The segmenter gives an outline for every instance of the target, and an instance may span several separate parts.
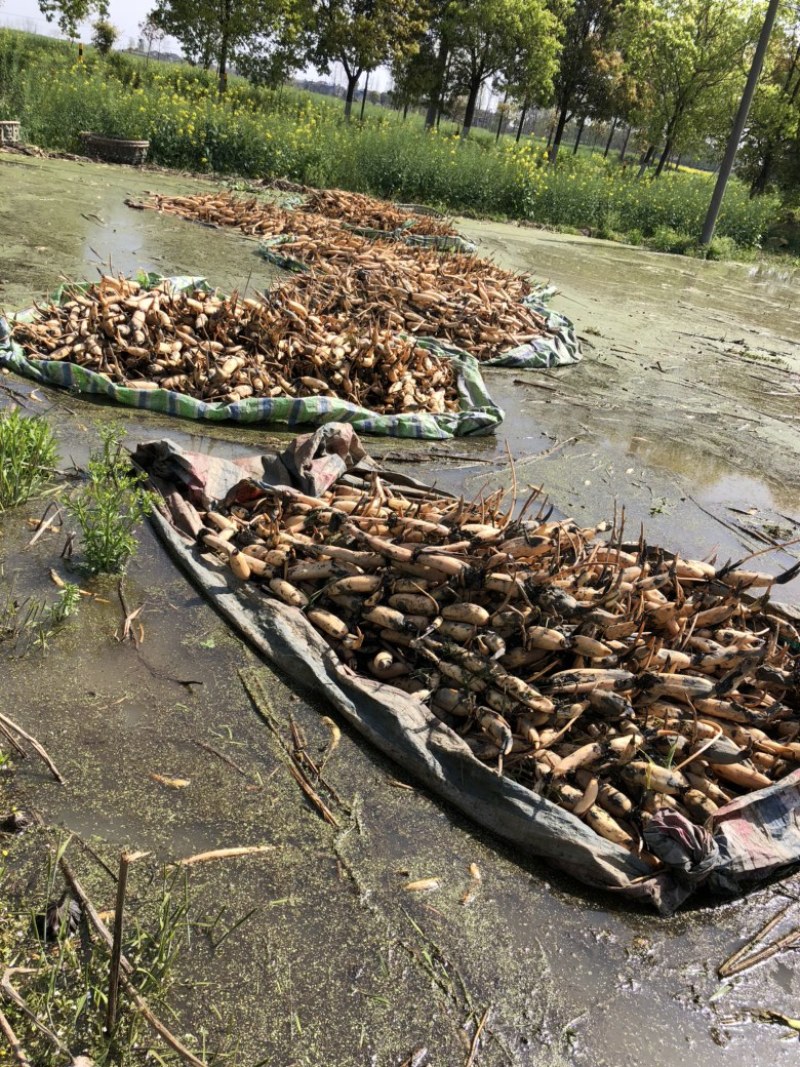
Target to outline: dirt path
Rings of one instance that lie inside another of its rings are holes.
[[[781,1029],[751,1022],[751,1010],[764,1007],[796,1015],[799,975],[781,958],[721,988],[714,967],[779,906],[779,887],[738,903],[686,912],[668,921],[622,908],[537,865],[526,863],[432,799],[347,730],[326,772],[348,808],[331,828],[307,805],[236,672],[256,661],[173,568],[148,532],[125,584],[129,607],[143,606],[144,645],[114,640],[122,615],[113,582],[46,650],[3,660],[3,704],[56,755],[69,784],[59,788],[28,762],[17,771],[16,789],[49,820],[91,839],[111,863],[122,846],[154,851],[133,890],[162,863],[199,849],[268,842],[278,846],[272,855],[194,870],[189,877],[192,916],[198,923],[223,910],[221,931],[256,909],[224,942],[196,931],[181,960],[178,1032],[207,1028],[210,1048],[239,1046],[238,1064],[399,1065],[424,1048],[419,1064],[461,1067],[478,1019],[489,1013],[477,1064],[683,1067],[688,1056],[711,1067],[793,1064],[797,1046]],[[544,482],[560,507],[599,517],[624,500],[634,529],[646,519],[650,540],[696,552],[720,542],[723,555],[761,544],[737,524],[778,521],[791,530],[798,512],[798,414],[797,296],[790,281],[749,275],[747,267],[708,265],[505,226],[469,223],[464,227],[503,262],[532,268],[564,289],[555,305],[572,315],[592,345],[581,367],[553,374],[495,371],[486,377],[508,415],[502,436],[443,445],[375,441],[373,453],[397,455],[409,471],[470,490],[509,477],[503,439],[508,438],[520,482]],[[0,277],[7,306],[20,306],[65,275],[88,274],[96,255],[122,269],[203,272],[226,288],[270,281],[249,245],[235,236],[120,207],[123,196],[193,187],[185,181],[95,165],[28,160],[12,164],[0,155]],[[5,376],[0,381],[35,411],[52,410],[66,455],[83,462],[96,423],[112,418],[126,426],[131,442],[167,435],[197,448],[228,451],[242,442],[269,451],[282,437],[237,428],[210,432],[144,412],[124,412],[41,391]],[[49,534],[30,550],[18,516],[1,516],[4,580],[45,595],[64,540]],[[300,694],[261,666],[268,707],[287,737],[292,715],[318,753],[329,741],[312,694]],[[43,888],[22,864],[8,869],[7,885],[41,907]],[[405,880],[433,876],[442,880],[439,892],[423,896],[403,892]],[[472,862],[484,879],[471,904],[460,904]],[[152,780],[152,772],[191,780],[177,792]],[[244,775],[197,742],[213,746],[240,765]],[[113,903],[111,882],[100,893],[99,908]],[[533,454],[562,445],[545,459]]]

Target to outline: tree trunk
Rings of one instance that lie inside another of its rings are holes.
[[[429,102],[425,120],[425,128],[430,129],[436,124],[438,128],[438,118],[441,108],[441,101],[444,89],[445,77],[449,55],[449,44],[443,36],[439,42],[436,64],[436,77]]]
[[[573,149],[573,155],[576,155],[582,138],[586,122],[586,117],[582,117],[579,122],[579,124],[575,143]]]
[[[655,152],[655,145],[650,145],[642,155],[640,161],[640,167],[637,175],[637,179],[641,179],[646,171],[652,159]]]
[[[750,199],[765,194],[770,180],[773,163],[774,152],[770,146],[765,152],[761,166],[750,187]]]
[[[365,106],[367,98],[368,87],[369,81],[369,71],[367,71],[365,79],[365,84],[363,92],[360,115],[360,120],[363,124],[364,118]]]
[[[521,138],[528,111],[528,105],[523,106],[516,135],[516,143],[519,143]]]
[[[609,154],[616,129],[618,120],[614,117],[611,127],[606,143],[603,158],[606,159]]]
[[[501,134],[505,115],[505,108],[508,98],[508,93],[506,92],[503,99],[502,106],[498,110],[498,124],[496,134],[496,143],[498,142]]]
[[[668,137],[658,163],[654,176],[656,178],[660,177],[663,170],[672,151],[673,141],[668,135]]]
[[[558,154],[567,120],[568,112],[566,105],[563,105],[560,110],[558,120],[550,149],[550,162],[555,163]]]
[[[474,120],[477,100],[481,86],[481,82],[473,78],[470,85],[464,120],[461,131],[461,137],[464,138],[468,137]]]
[[[632,126],[628,126],[620,153],[619,159],[620,165],[624,164],[628,145],[632,130]]]
[[[345,119],[349,122],[351,118],[352,109],[357,83],[360,76],[360,71],[352,75],[346,71],[347,85],[347,93],[345,103]]]
[[[218,92],[220,96],[224,95],[227,89],[228,79],[228,62],[230,46],[230,25],[232,14],[232,0],[224,0],[222,8],[222,18],[218,73]]]
[[[407,100],[403,108],[402,115],[402,119],[404,123],[406,121],[409,108],[409,103]]]

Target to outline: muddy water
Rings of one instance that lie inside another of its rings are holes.
[[[714,967],[779,906],[779,888],[715,909],[700,907],[668,920],[628,910],[500,847],[414,785],[347,730],[325,773],[350,809],[330,828],[306,804],[286,769],[280,747],[242,688],[237,672],[256,661],[176,572],[147,531],[122,591],[129,608],[142,607],[143,644],[120,641],[122,614],[116,583],[80,581],[98,594],[43,652],[3,660],[3,703],[52,753],[69,781],[59,788],[28,761],[16,774],[22,800],[95,843],[110,861],[125,845],[155,853],[134,877],[133,894],[143,890],[156,862],[223,845],[270,843],[277,847],[266,857],[196,868],[189,877],[193,916],[199,922],[225,909],[214,936],[198,928],[184,953],[178,999],[183,1029],[206,1027],[211,1048],[239,1040],[240,1064],[397,1065],[424,1046],[431,1064],[454,1066],[467,1060],[471,1020],[489,1014],[479,1064],[683,1065],[687,1059],[733,1067],[797,1061],[797,1038],[753,1021],[750,1012],[764,1007],[795,1015],[800,983],[789,959],[777,960],[721,988]],[[796,365],[797,299],[790,281],[741,267],[706,265],[509,227],[469,223],[469,232],[500,260],[552,279],[565,291],[557,301],[592,345],[581,367],[544,375],[494,371],[486,377],[509,416],[499,437],[437,445],[376,441],[373,451],[407,470],[458,490],[510,478],[503,445],[508,441],[520,486],[543,482],[560,508],[602,518],[624,500],[634,529],[643,518],[653,540],[695,552],[719,542],[725,555],[745,551],[770,522],[792,528],[798,512]],[[201,272],[227,288],[270,281],[248,241],[120,206],[123,196],[199,187],[185,179],[92,165],[0,157],[0,274],[6,306],[21,306],[65,276],[82,276],[110,255],[116,268]],[[199,449],[227,453],[242,445],[272,449],[286,437],[237,428],[206,430],[37,390],[7,376],[0,381],[34,411],[51,410],[65,455],[83,461],[97,423],[115,418],[134,441],[167,435]],[[28,508],[0,520],[4,574],[17,590],[53,597],[47,571],[75,574],[59,557],[63,532],[26,547]],[[312,694],[300,693],[262,666],[271,713],[285,738],[291,714],[317,754],[330,738]],[[460,905],[469,863],[478,863],[484,879],[472,904]],[[401,890],[405,880],[440,877],[441,890],[420,898]],[[153,773],[190,779],[187,788],[173,791],[150,778]],[[114,886],[98,883],[96,904],[111,906]],[[255,907],[256,911],[222,943],[218,938]]]

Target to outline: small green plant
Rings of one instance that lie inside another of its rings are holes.
[[[80,589],[76,584],[68,583],[60,590],[58,602],[48,603],[44,598],[31,596],[19,600],[14,594],[12,589],[7,589],[0,601],[0,642],[12,644],[16,654],[23,655],[35,644],[46,650],[48,640],[65,621],[69,617],[75,613],[81,597]]]
[[[154,496],[141,485],[145,476],[132,471],[129,458],[122,448],[122,433],[114,428],[106,428],[100,431],[102,447],[91,454],[88,464],[88,484],[79,495],[69,502],[69,507],[81,530],[86,566],[90,572],[119,573],[134,554],[138,543],[133,532],[142,519],[152,512]]]
[[[25,417],[15,408],[0,415],[0,512],[25,502],[38,491],[50,480],[58,457],[56,441],[49,424],[39,417]]]
[[[75,613],[80,602],[81,596],[80,589],[75,583],[66,583],[59,593],[59,600],[49,608],[49,619],[53,626],[61,625],[64,621]]]

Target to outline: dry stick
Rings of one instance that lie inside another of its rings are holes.
[[[800,943],[800,928],[796,928],[760,951],[733,964],[728,966],[723,976],[719,971],[721,977],[730,977],[743,972],[771,958],[784,949],[795,947]]]
[[[464,1067],[472,1067],[476,1059],[480,1037],[486,1025],[492,1007],[487,1007],[482,1016],[479,1022],[472,1040],[469,1054],[465,1063]]]
[[[14,987],[10,980],[10,976],[15,973],[34,973],[34,969],[26,967],[9,967],[5,971],[0,982],[0,991],[17,1006],[20,1011],[27,1017],[34,1026],[50,1040],[61,1054],[69,1055],[69,1051],[56,1035],[43,1024]]]
[[[778,924],[791,908],[793,901],[782,909],[775,915],[746,943],[727,958],[719,967],[717,972],[719,977],[725,977],[729,967],[735,964],[744,956]]]
[[[230,847],[200,853],[174,861],[170,866],[182,867],[194,865],[198,863],[264,853],[274,851],[277,846],[273,845]]]
[[[311,801],[320,811],[325,819],[333,825],[338,826],[338,822],[314,789],[311,783],[298,766],[294,753],[281,734],[268,703],[263,697],[263,688],[257,674],[255,677],[245,669],[239,669],[238,673],[245,689],[253,703],[276,738],[281,748],[289,760],[289,768],[296,780]],[[336,800],[340,804],[347,810],[347,807],[332,787],[322,776],[315,766],[314,770],[319,780]]]
[[[6,738],[21,758],[27,758],[28,754],[16,739],[11,731],[4,725],[0,722],[0,731]]]
[[[45,510],[44,514],[39,522],[39,526],[37,531],[29,542],[28,547],[35,545],[42,535],[47,531],[55,528],[54,525],[57,520],[63,516],[57,505],[55,513],[51,518],[46,519],[47,513],[51,507],[55,506],[53,502],[50,502]]]
[[[297,766],[295,762],[289,763],[289,769],[293,776],[300,786],[302,791],[321,814],[325,821],[338,828],[340,824],[336,818],[313,787],[301,770]]]
[[[59,783],[64,784],[65,780],[42,745],[35,739],[4,714],[0,713],[0,727],[6,727],[12,730],[29,743],[45,763],[55,778]]]
[[[5,1037],[18,1064],[22,1067],[32,1067],[31,1063],[22,1047],[4,1013],[0,1009],[0,1029]]]
[[[117,1019],[118,994],[120,975],[120,965],[122,950],[122,937],[124,906],[127,886],[128,871],[131,863],[149,854],[145,852],[122,852],[120,859],[115,910],[113,942],[109,976],[109,983],[106,1018],[106,1028],[109,1035],[113,1034]]]
[[[133,967],[124,955],[120,955],[120,982],[138,1010],[148,1023],[174,1051],[193,1067],[209,1067],[206,1063],[198,1058],[175,1037],[152,1011],[146,1001],[136,989],[129,977],[133,972]],[[109,949],[113,949],[113,939],[108,929],[99,916],[67,860],[62,856],[59,863],[64,876],[81,905],[83,911],[90,923]]]
[[[130,636],[135,648],[138,648],[139,643],[132,629],[132,623],[143,609],[144,603],[140,607],[131,612],[125,599],[123,587],[123,581],[121,578],[117,588],[118,596],[124,613],[122,636],[120,640],[124,641]]]
[[[204,749],[213,754],[233,768],[244,777],[249,777],[248,772],[237,763],[225,754],[210,744],[201,740],[194,739],[195,745]]]

